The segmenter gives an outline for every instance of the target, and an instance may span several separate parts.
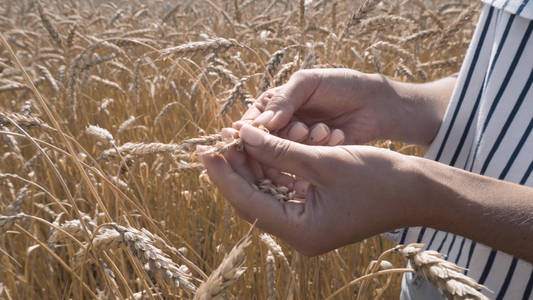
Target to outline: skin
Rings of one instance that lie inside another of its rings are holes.
[[[462,235],[531,262],[533,255],[533,189],[468,172],[426,159],[408,156],[377,148],[357,145],[378,138],[386,138],[426,145],[432,141],[438,129],[456,80],[449,78],[426,84],[409,84],[392,81],[379,75],[365,74],[350,70],[310,70],[296,73],[285,85],[266,91],[232,128],[223,130],[223,135],[229,137],[239,134],[245,145],[245,152],[229,151],[224,154],[201,154],[209,148],[199,147],[198,151],[210,177],[241,217],[251,222],[257,220],[258,227],[283,239],[305,255],[317,255],[380,233],[406,226],[426,226]],[[299,200],[281,203],[271,196],[253,189],[251,184],[262,178],[272,179],[276,184],[283,184],[296,189]],[[275,134],[269,134],[253,126],[263,124]],[[295,174],[297,179],[286,174]]]

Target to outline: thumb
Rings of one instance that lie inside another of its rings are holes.
[[[240,130],[240,137],[244,143],[246,152],[254,159],[263,164],[276,169],[293,174],[306,179],[314,183],[319,179],[320,162],[317,147],[312,147],[274,136],[248,124],[244,124]]]
[[[272,131],[277,131],[288,125],[294,114],[299,108],[305,104],[314,93],[320,82],[321,74],[319,71],[304,70],[306,71],[299,71],[291,76],[288,82],[283,85],[265,92],[258,99],[258,103],[264,108],[262,113],[258,116],[252,112],[245,114],[244,118],[254,116],[254,125],[262,124]]]

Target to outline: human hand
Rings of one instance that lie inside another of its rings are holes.
[[[392,88],[379,76],[361,73],[351,69],[313,69],[300,71],[291,76],[287,83],[278,87],[271,89],[260,95],[254,104],[244,115],[242,120],[264,125],[270,130],[277,131],[279,136],[295,141],[313,145],[361,144],[377,138],[385,138],[393,125],[394,119],[391,112],[393,92]],[[236,122],[234,128],[239,129],[243,122]]]
[[[316,255],[347,244],[355,242],[379,233],[410,224],[412,216],[421,215],[415,204],[410,202],[410,197],[403,188],[413,184],[408,176],[403,176],[409,165],[404,156],[385,150],[363,146],[344,146],[332,147],[310,146],[283,139],[266,133],[249,125],[242,125],[239,134],[244,143],[245,152],[238,152],[232,149],[224,154],[201,154],[203,149],[199,149],[200,158],[206,168],[211,179],[236,210],[241,217],[251,222],[257,221],[258,227],[281,238],[306,255]],[[261,192],[253,188],[252,184],[265,177],[270,179],[276,184],[281,184],[296,189],[298,201],[280,202],[270,195]],[[263,173],[261,168],[253,168],[255,160],[270,168],[285,171],[275,178]],[[286,174],[296,174],[297,179]]]
[[[456,79],[451,77],[422,84],[415,84],[396,82],[378,74],[367,74],[348,69],[312,69],[299,71],[292,75],[287,83],[267,91],[258,97],[254,105],[247,110],[242,119],[234,124],[233,128],[238,129],[246,122],[251,122],[257,125],[262,124],[281,137],[306,144],[317,145],[360,144],[376,139],[389,139],[422,145],[429,145],[436,134],[455,85]]]

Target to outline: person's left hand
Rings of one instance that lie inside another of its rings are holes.
[[[258,227],[281,238],[306,255],[316,255],[333,249],[398,227],[412,225],[413,219],[420,215],[416,203],[411,203],[410,198],[404,187],[414,184],[409,176],[405,176],[409,167],[408,159],[404,156],[390,151],[366,146],[342,146],[330,147],[305,145],[276,137],[249,125],[243,125],[239,132],[245,146],[245,152],[238,152],[233,149],[223,154],[201,154],[206,148],[199,148],[200,159],[207,169],[209,176],[236,210],[239,215],[250,222],[257,220]],[[284,185],[296,189],[298,201],[280,202],[270,195],[254,189],[251,185],[264,178],[269,178],[276,184]],[[285,173],[278,173],[273,177],[264,173],[262,168],[254,167],[254,162]],[[295,174],[298,179],[286,174]]]

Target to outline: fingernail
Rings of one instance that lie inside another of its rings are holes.
[[[288,137],[293,140],[296,141],[300,141],[304,139],[307,135],[308,133],[308,129],[303,123],[297,122],[289,129],[288,133]]]
[[[244,125],[243,125],[240,131],[240,136],[246,144],[257,147],[257,146],[261,146],[264,144],[265,138],[265,132],[257,128],[247,124],[246,124]]]
[[[327,137],[329,133],[327,128],[326,125],[322,124],[320,124],[311,130],[310,136],[310,140],[314,142],[318,142],[321,141]]]
[[[344,141],[344,133],[339,129],[334,129],[331,133],[331,135],[328,144],[330,146],[334,146],[342,144]]]
[[[268,110],[259,115],[254,121],[253,124],[256,125],[260,125],[258,124],[264,125],[268,124],[273,117],[275,112]]]
[[[240,121],[236,121],[232,123],[232,127],[237,130],[241,130],[239,129],[245,124],[251,124],[252,122],[252,120],[238,120]]]

